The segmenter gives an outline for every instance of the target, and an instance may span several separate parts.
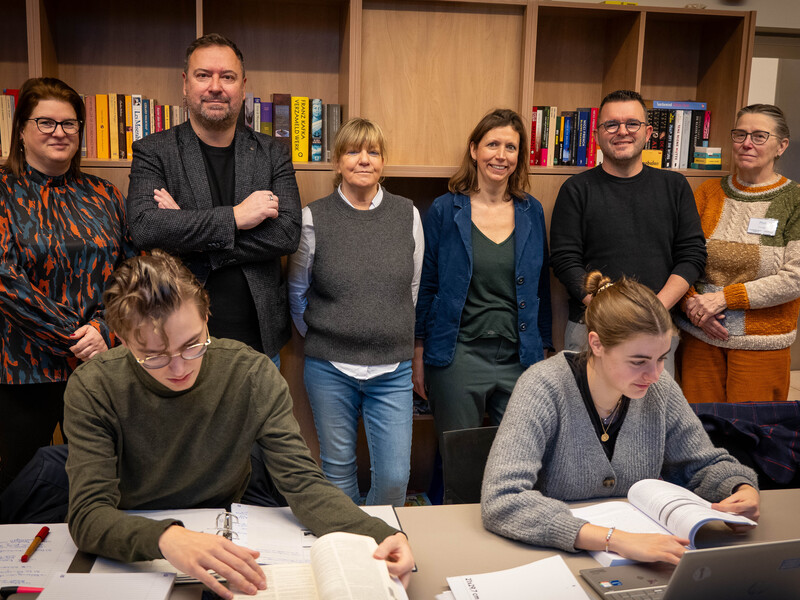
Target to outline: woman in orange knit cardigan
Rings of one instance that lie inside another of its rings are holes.
[[[800,301],[800,186],[775,172],[775,163],[789,145],[789,130],[783,113],[777,106],[757,104],[740,109],[732,136],[735,173],[720,180],[708,180],[697,189],[695,197],[707,243],[708,255],[705,274],[687,294],[682,304],[683,312],[677,323],[687,335],[683,335],[682,384],[684,393],[690,402],[733,402],[786,400],[790,382],[790,346],[795,339]]]

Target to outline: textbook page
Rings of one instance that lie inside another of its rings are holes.
[[[568,600],[589,600],[589,597],[580,585],[560,555],[554,556],[511,569],[489,573],[446,578],[455,600],[529,600],[533,598]]]
[[[20,559],[36,535],[40,530],[43,524],[13,524],[0,526],[0,580],[3,586],[20,586],[45,587],[51,575],[63,573],[67,571],[78,550],[71,537],[66,523],[47,524],[51,531],[27,562],[23,564]]]
[[[280,600],[409,600],[400,581],[390,577],[385,562],[371,558],[377,545],[372,538],[343,532],[335,532],[321,537],[313,545],[311,552],[311,564],[288,564],[263,566],[267,581],[267,589],[259,592],[254,596],[235,594],[234,599]]]
[[[757,523],[746,517],[722,512],[711,508],[711,503],[692,492],[677,485],[662,480],[646,479],[635,483],[628,492],[628,498],[631,503],[675,535],[689,539],[691,549],[695,549],[694,538],[698,529],[707,523],[717,520],[725,522],[755,526]]]

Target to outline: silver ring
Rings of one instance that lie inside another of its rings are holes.
[[[272,193],[269,193],[269,200],[272,201],[274,200],[274,197]]]

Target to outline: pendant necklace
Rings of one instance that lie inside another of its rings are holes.
[[[612,422],[615,415],[621,403],[622,398],[621,396],[614,408],[609,415],[605,418],[600,418],[601,425],[603,432],[600,438],[602,442],[607,442],[610,438],[607,427]]]

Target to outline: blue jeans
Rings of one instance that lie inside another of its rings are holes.
[[[356,453],[359,415],[362,415],[371,462],[371,486],[366,499],[367,504],[402,506],[405,501],[410,470],[413,406],[411,372],[411,361],[402,362],[395,371],[367,380],[359,380],[348,376],[337,369],[328,361],[306,356],[304,378],[320,444],[322,467],[325,476],[357,503],[360,497],[358,486]]]

